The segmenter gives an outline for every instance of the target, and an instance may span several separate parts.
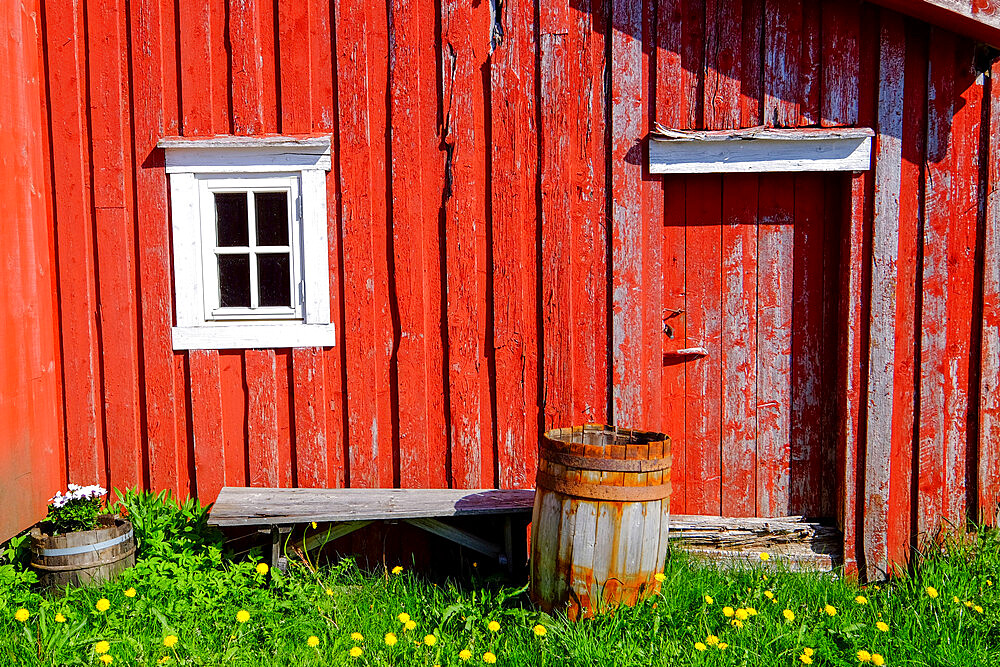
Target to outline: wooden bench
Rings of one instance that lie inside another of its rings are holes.
[[[525,529],[531,518],[535,490],[373,489],[289,489],[224,487],[210,513],[209,524],[217,526],[264,526],[271,536],[271,566],[280,566],[282,539],[294,526],[313,522],[330,523],[331,527],[302,541],[301,548],[309,550],[380,520],[402,521],[496,559],[509,569],[523,566],[526,561]],[[771,553],[792,569],[831,571],[842,562],[842,534],[834,527],[797,516],[769,518],[731,518],[712,516],[670,515],[671,543],[697,557],[723,563],[755,562],[761,550]],[[503,546],[446,523],[442,518],[500,514],[504,519]]]
[[[380,520],[401,521],[454,542],[496,560],[511,571],[527,562],[525,531],[531,517],[534,499],[534,490],[385,489],[310,489],[223,487],[210,512],[208,524],[220,527],[263,527],[271,535],[271,567],[283,567],[282,542],[294,526],[314,522],[331,524],[330,528],[305,539],[299,546],[308,551]],[[499,514],[504,520],[503,545],[495,543],[449,524],[443,518]]]

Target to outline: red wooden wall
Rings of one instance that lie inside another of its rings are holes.
[[[824,376],[778,410],[791,430],[791,411],[836,397],[813,428],[824,443],[805,466],[834,460],[839,475],[818,497],[797,506],[841,518],[849,560],[880,569],[944,522],[993,513],[1000,486],[1000,391],[997,387],[1000,211],[995,126],[1000,102],[972,41],[856,0],[571,0],[540,2],[245,0],[68,0],[46,5],[44,21],[65,393],[64,434],[72,479],[172,489],[211,500],[222,485],[512,487],[532,484],[538,431],[545,427],[598,420],[673,431],[675,452],[673,509],[713,513],[782,513],[784,505],[745,501],[747,478],[793,478],[789,439],[772,455],[759,435],[762,353],[749,356],[752,294],[737,269],[756,260],[755,271],[795,280],[794,265],[779,261],[795,235],[762,247],[768,225],[700,224],[698,216],[713,215],[711,179],[653,178],[646,171],[645,139],[655,123],[678,128],[862,125],[878,129],[875,169],[867,174],[825,177],[820,188],[788,177],[771,195],[780,210],[839,211],[824,227],[824,248],[836,247],[834,273],[803,291],[813,301],[820,286],[838,283],[836,309],[809,330],[826,335]],[[166,180],[155,142],[165,135],[332,133],[335,165],[328,179],[332,310],[341,338],[333,349],[172,352],[172,292]],[[663,352],[703,343],[705,321],[718,326],[718,344],[706,362],[664,365]],[[706,258],[719,262],[718,285],[697,279]],[[687,309],[696,290],[715,290],[719,297],[699,300],[705,313]],[[765,336],[753,349],[781,343]]]
[[[44,119],[43,74],[41,50],[41,20],[37,0],[17,0],[0,4],[0,124],[0,272],[0,500],[0,543],[44,517],[47,500],[65,484],[65,466],[60,425],[60,376],[56,338],[56,311],[51,211],[46,194],[50,188],[46,161],[47,141]]]

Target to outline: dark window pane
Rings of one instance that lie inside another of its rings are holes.
[[[288,246],[288,225],[287,192],[259,192],[255,195],[257,245],[268,246]]]
[[[249,245],[247,197],[246,193],[215,193],[215,200],[217,219],[217,241],[219,247],[245,246]]]
[[[219,255],[218,259],[219,267],[220,307],[250,307],[250,267],[248,255]]]
[[[257,256],[258,262],[259,306],[291,306],[290,279],[290,259],[288,254],[261,254]]]

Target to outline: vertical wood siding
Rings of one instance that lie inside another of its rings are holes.
[[[945,523],[995,515],[998,479],[997,292],[997,92],[969,40],[856,0],[682,0],[526,2],[146,0],[101,3],[77,0],[45,4],[45,36],[65,396],[63,430],[73,480],[165,488],[211,501],[222,485],[523,487],[531,484],[541,429],[593,421],[664,430],[674,439],[673,510],[733,515],[803,512],[837,516],[845,530],[846,558],[881,572]],[[331,306],[340,341],[328,349],[173,352],[169,347],[172,298],[166,180],[155,141],[163,135],[260,134],[332,133],[335,165],[328,178]],[[645,140],[655,123],[678,128],[866,126],[877,129],[874,171],[862,175],[654,178],[647,173]],[[664,353],[697,345],[711,350],[702,361],[664,361]]]

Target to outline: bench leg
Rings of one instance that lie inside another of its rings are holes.
[[[287,560],[282,554],[282,545],[284,541],[284,537],[290,533],[292,528],[289,526],[271,526],[270,530],[271,542],[271,547],[270,568],[277,569],[282,572],[287,572]]]

